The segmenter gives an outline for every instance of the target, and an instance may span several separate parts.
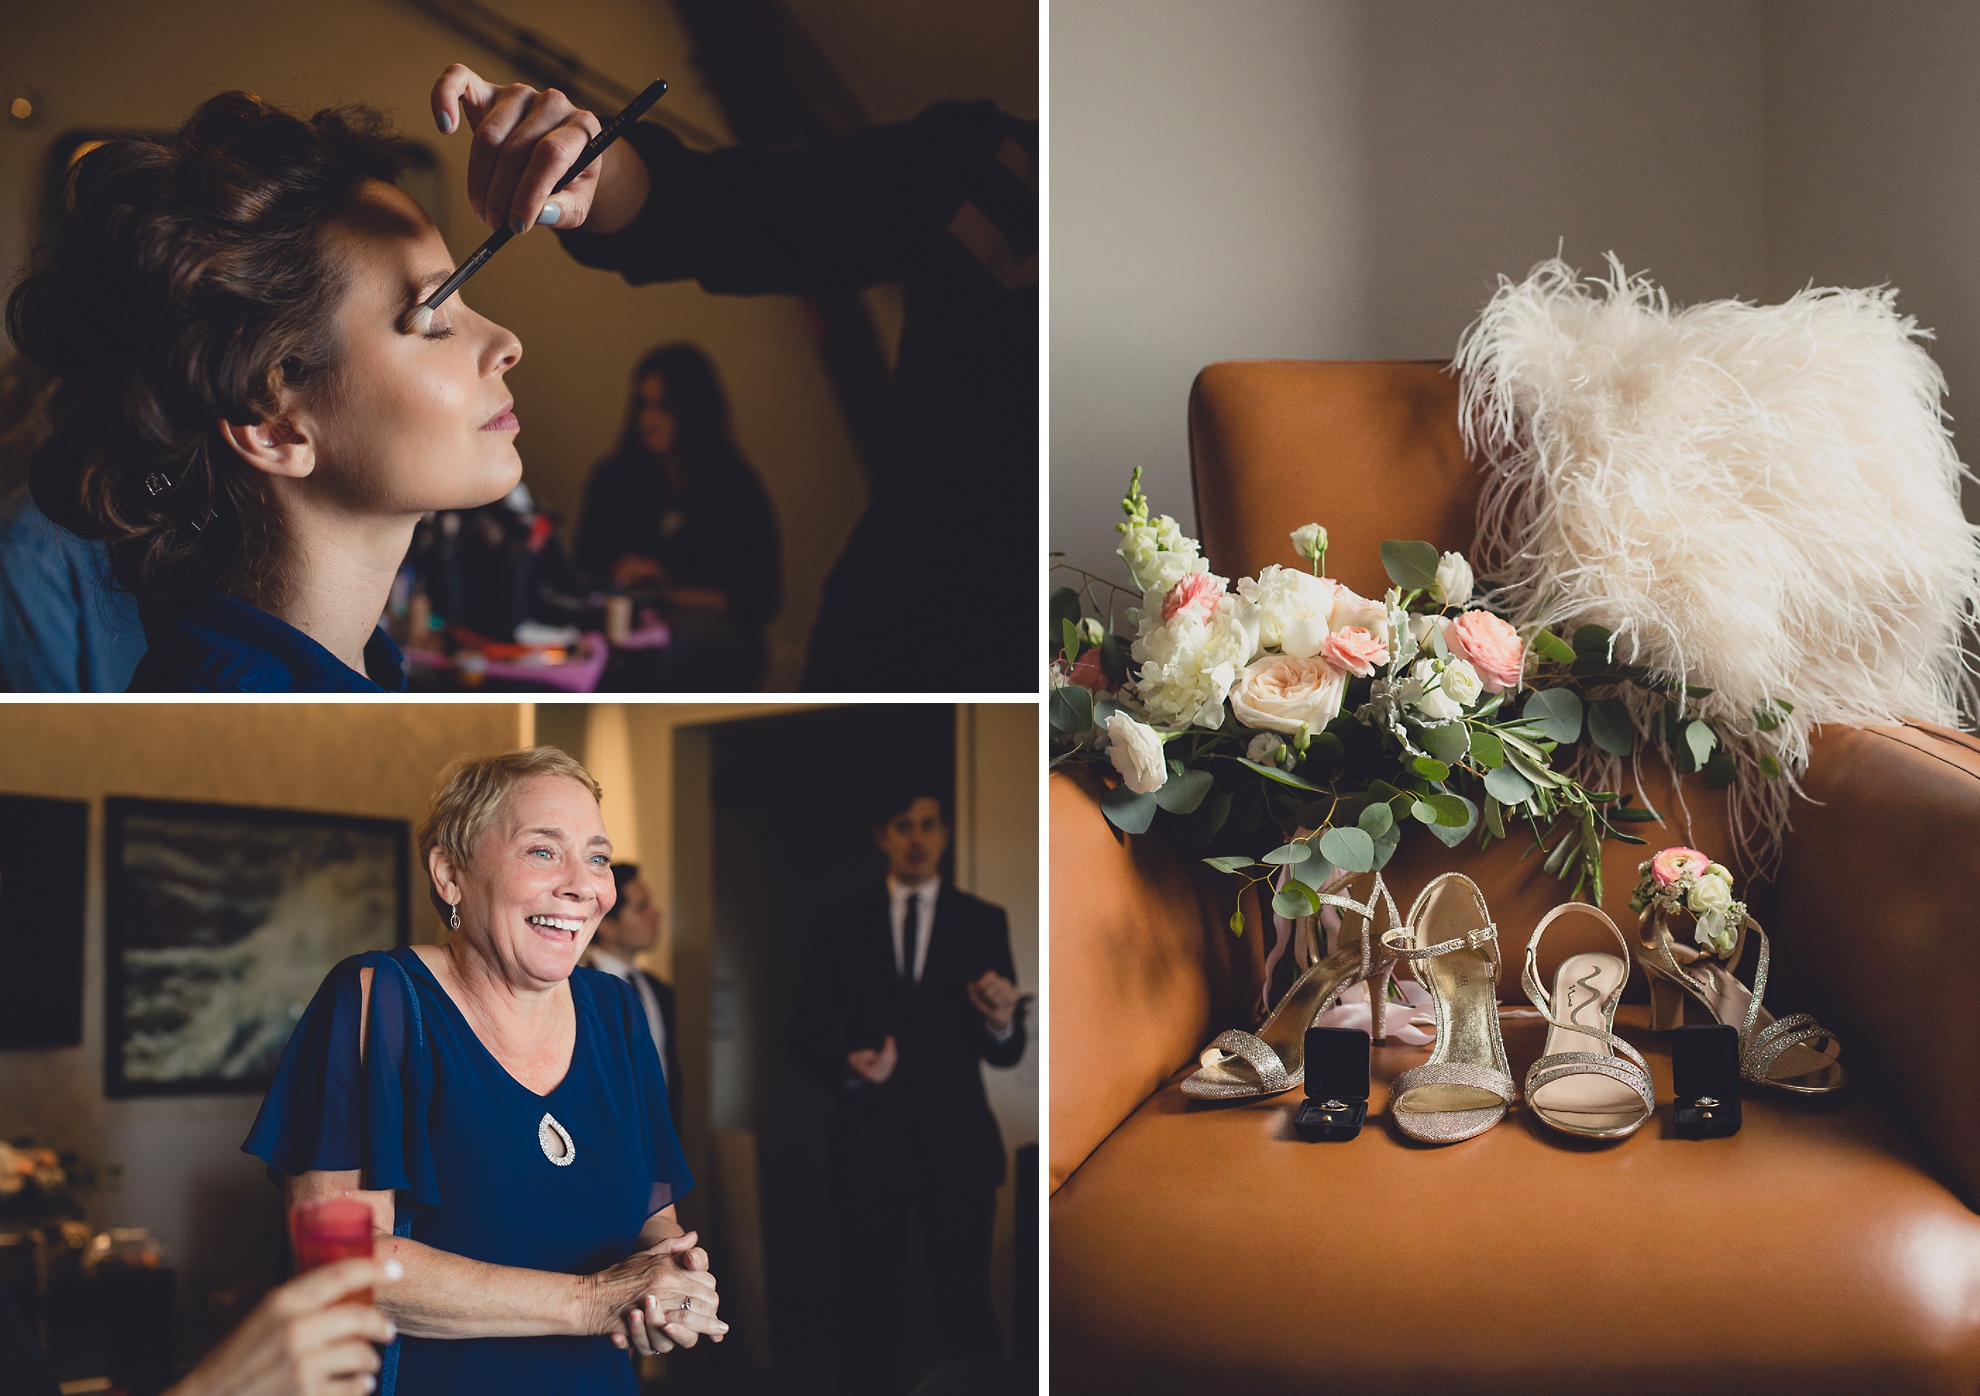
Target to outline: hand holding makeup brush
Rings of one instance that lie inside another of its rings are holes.
[[[496,86],[458,62],[442,72],[431,93],[433,114],[442,134],[453,134],[464,123],[474,132],[469,154],[467,190],[471,205],[490,228],[508,226],[519,233],[539,223],[567,230],[586,225],[599,232],[614,232],[631,222],[644,204],[651,184],[644,163],[618,141],[552,199],[553,186],[601,127],[599,117],[576,106],[559,90],[541,91],[525,84]]]

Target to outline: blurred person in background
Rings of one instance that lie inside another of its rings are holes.
[[[667,617],[675,633],[665,686],[677,689],[753,690],[761,687],[769,660],[764,631],[782,604],[780,537],[775,511],[759,479],[733,439],[728,401],[715,366],[698,347],[682,343],[652,349],[635,367],[626,421],[617,450],[595,466],[588,485],[576,548],[577,560],[597,584],[653,600]]]
[[[662,924],[662,911],[635,864],[614,862],[611,867],[617,890],[617,900],[600,922],[584,962],[589,967],[603,971],[630,985],[642,1004],[654,1042],[658,1046],[667,1089],[670,1112],[678,1133],[681,1122],[681,1097],[675,993],[671,985],[639,967],[637,957],[657,944]]]
[[[918,644],[912,667],[897,662],[904,636],[918,643],[952,632],[961,587],[975,597],[1032,597],[1038,588],[1038,128],[983,101],[938,103],[911,121],[880,125],[803,150],[691,150],[661,125],[637,122],[553,200],[550,189],[600,124],[557,91],[491,84],[460,63],[445,69],[431,93],[440,132],[475,129],[467,164],[469,202],[490,226],[554,226],[567,252],[584,265],[620,272],[631,285],[691,279],[715,294],[826,295],[897,282],[905,288],[903,325],[865,512],[826,582],[809,646],[803,687],[816,690],[873,690],[906,673],[915,689],[1037,691],[1039,679],[1032,607],[995,604],[972,609],[969,644]]]
[[[89,543],[53,525],[31,499],[28,488],[29,458],[48,432],[47,401],[53,385],[52,376],[18,356],[0,364],[0,689],[21,692],[124,692],[146,647],[133,597],[114,586],[108,553],[101,543]]]
[[[1014,1067],[1025,1053],[1026,1037],[1004,910],[954,888],[940,874],[950,832],[944,801],[922,784],[907,782],[888,790],[874,803],[873,837],[886,862],[885,880],[821,912],[807,955],[786,1048],[799,1068],[834,1098],[826,1151],[839,1254],[854,1291],[877,1313],[911,1318],[909,1256],[918,1254],[925,1329],[889,1322],[849,1336],[840,1349],[840,1390],[848,1396],[906,1391],[910,1365],[1002,1353],[1002,1336],[989,1291],[996,1191],[1005,1173],[1005,1147],[983,1085],[981,1066]]]

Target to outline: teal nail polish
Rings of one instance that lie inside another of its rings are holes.
[[[554,225],[562,215],[558,204],[551,202],[544,205],[537,218],[537,223],[545,225]]]

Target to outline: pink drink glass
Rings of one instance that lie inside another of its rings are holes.
[[[345,1258],[373,1256],[374,1214],[370,1205],[356,1198],[335,1198],[301,1203],[290,1212],[289,1219],[293,1258],[298,1275]],[[369,1287],[354,1292],[342,1302],[373,1303],[373,1292]]]

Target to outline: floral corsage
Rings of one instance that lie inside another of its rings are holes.
[[[1731,953],[1747,913],[1746,905],[1734,897],[1732,872],[1696,849],[1680,846],[1667,848],[1639,866],[1639,879],[1629,905],[1640,914],[1673,916],[1682,911],[1696,918],[1695,940],[1703,948],[1722,957]]]

